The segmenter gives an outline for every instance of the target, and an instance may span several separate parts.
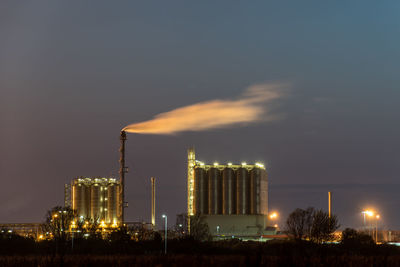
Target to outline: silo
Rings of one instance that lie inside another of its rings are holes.
[[[267,173],[265,169],[260,169],[260,213],[263,214],[268,214],[268,184]]]
[[[236,214],[236,179],[234,171],[232,168],[226,167],[222,172],[222,214],[227,215]]]
[[[76,210],[78,216],[84,218],[89,217],[89,202],[90,204],[89,195],[89,191],[87,186],[83,183],[77,182],[79,183],[74,183],[72,187],[72,203],[73,209]]]
[[[207,178],[205,169],[200,167],[201,168],[195,168],[194,173],[195,186],[194,191],[194,206],[195,208],[194,213],[197,214],[208,214],[208,176]]]
[[[117,191],[118,189],[116,185],[117,184],[111,183],[107,186],[106,194],[105,194],[107,197],[107,205],[104,205],[107,207],[106,218],[106,223],[113,223],[117,218]]]
[[[207,173],[208,177],[208,204],[209,214],[212,215],[217,214],[221,214],[222,208],[222,196],[221,191],[222,188],[220,172],[217,168],[213,167],[209,169]]]
[[[236,205],[236,213],[239,214],[249,214],[249,177],[248,172],[246,168],[241,167],[237,170],[236,177],[237,194]]]
[[[259,214],[261,214],[260,207],[260,186],[261,174],[262,170],[260,168],[254,167],[250,172],[250,213],[254,215]]]
[[[90,196],[91,200],[90,205],[90,212],[91,218],[100,220],[103,219],[102,216],[102,212],[100,209],[102,206],[100,202],[105,201],[103,200],[105,199],[101,198],[100,187],[97,183],[91,185],[91,192]]]

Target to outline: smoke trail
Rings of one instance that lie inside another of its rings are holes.
[[[185,131],[199,131],[211,129],[227,127],[233,125],[262,121],[267,121],[271,120],[275,117],[270,114],[266,103],[276,99],[281,98],[284,94],[282,90],[284,86],[281,84],[259,84],[249,87],[237,100],[215,100],[203,102],[183,107],[167,112],[156,115],[152,120],[136,123],[126,126],[123,130],[131,133],[148,134],[173,134]]]

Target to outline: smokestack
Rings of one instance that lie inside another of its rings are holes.
[[[119,172],[121,187],[120,186],[121,190],[120,199],[121,197],[120,206],[120,223],[123,227],[124,223],[124,218],[125,198],[125,192],[124,194],[125,188],[125,175],[126,171],[125,160],[125,150],[126,132],[121,130],[120,135],[120,151],[119,149],[120,155],[120,161],[119,159],[120,167]]]
[[[331,218],[332,212],[332,194],[329,190],[328,195],[328,206],[329,218]]]
[[[155,178],[153,177],[151,177],[151,191],[152,195],[151,206],[151,223],[154,231],[155,227]]]

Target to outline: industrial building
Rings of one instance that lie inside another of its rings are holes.
[[[253,165],[243,162],[240,164],[234,164],[230,163],[223,165],[216,163],[208,165],[196,160],[194,149],[188,149],[188,214],[191,216],[198,214],[204,215],[205,219],[209,226],[211,234],[215,237],[231,237],[231,236],[250,239],[259,237],[266,233],[266,228],[268,221],[268,186],[267,173],[263,164],[257,163]]]
[[[72,209],[76,210],[77,214],[80,218],[89,218],[112,225],[120,225],[122,213],[121,209],[122,205],[121,204],[122,199],[121,196],[121,183],[114,178],[85,178],[81,177],[73,180],[71,184],[71,203]]]

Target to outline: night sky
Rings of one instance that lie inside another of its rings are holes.
[[[168,214],[171,225],[175,222],[175,214],[186,211],[186,149],[191,146],[196,147],[197,158],[207,163],[248,162],[260,161],[266,164],[270,183],[270,210],[280,211],[282,225],[288,213],[298,207],[303,208],[310,206],[327,209],[327,191],[333,191],[334,208],[342,227],[358,227],[362,224],[361,210],[369,206],[380,211],[384,228],[400,229],[400,216],[397,211],[400,200],[400,127],[399,123],[400,111],[400,2],[396,1],[306,1],[202,1],[198,2],[178,1],[120,1],[0,1],[0,222],[41,222],[50,207],[63,204],[63,186],[77,176],[118,176],[119,131],[129,124],[148,120],[160,113],[204,101],[237,99],[249,87],[255,84],[282,83],[287,84],[287,94],[272,103],[265,103],[280,117],[273,121],[243,124],[209,131],[185,132],[174,135],[150,135],[128,134],[127,149],[127,200],[129,204],[126,217],[129,221],[150,221],[150,176],[157,177],[157,216],[160,224],[162,211]]]

